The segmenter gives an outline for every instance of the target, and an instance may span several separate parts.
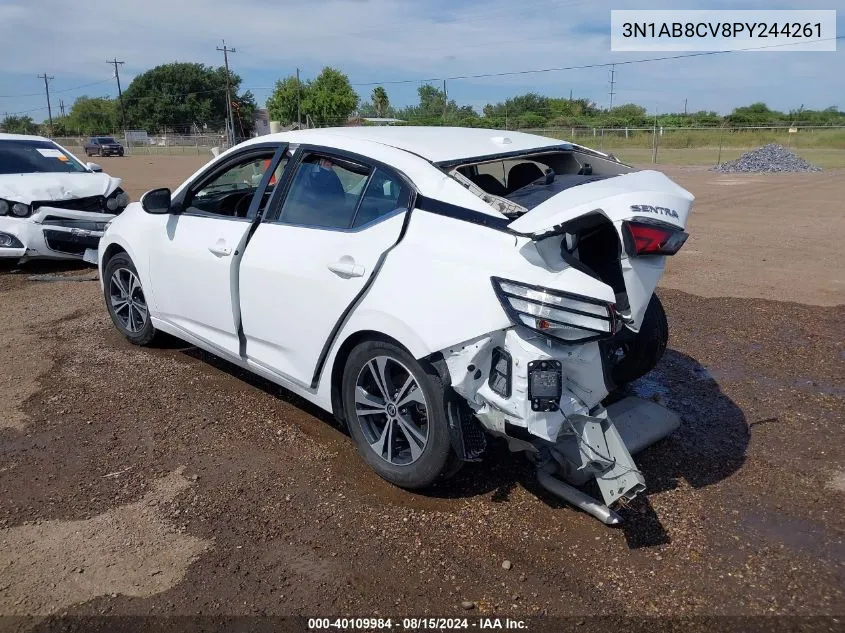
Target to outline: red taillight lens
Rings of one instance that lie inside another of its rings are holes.
[[[653,255],[673,255],[682,247],[688,237],[687,233],[676,227],[664,223],[633,221],[624,221],[626,250],[630,256]]]

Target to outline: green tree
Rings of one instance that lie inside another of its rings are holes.
[[[108,97],[96,97],[80,96],[74,101],[66,120],[62,122],[65,128],[79,134],[87,135],[100,134],[108,134],[114,132],[118,126],[118,114],[115,102]]]
[[[750,105],[736,108],[725,118],[733,125],[756,125],[768,123],[774,123],[783,121],[786,117],[783,113],[771,110],[764,102],[758,102]]]
[[[405,108],[398,113],[399,117],[408,121],[412,124],[423,125],[429,125],[458,124],[459,117],[468,118],[476,116],[475,111],[469,106],[459,108],[454,100],[448,100],[447,95],[444,91],[431,84],[424,84],[417,88],[419,101],[418,105]]]
[[[358,104],[359,98],[353,89],[346,75],[336,69],[326,66],[314,80],[310,81],[301,104],[303,112],[308,114],[317,126],[326,126],[343,125],[355,110]]]
[[[384,117],[387,113],[390,105],[389,98],[385,89],[381,86],[378,86],[373,89],[371,97],[372,103],[376,111],[377,117]]]
[[[284,125],[288,125],[297,121],[297,92],[299,89],[299,99],[303,98],[307,89],[306,85],[299,83],[298,78],[294,76],[290,76],[283,79],[277,80],[272,94],[268,99],[266,103],[270,120],[274,121],[278,121]]]
[[[6,115],[0,124],[0,129],[6,133],[25,134],[35,134],[38,130],[38,126],[30,116],[26,116]]]
[[[154,132],[171,129],[187,132],[192,128],[218,130],[225,128],[226,110],[226,71],[223,67],[216,68],[196,63],[171,63],[158,66],[141,74],[134,79],[123,94],[128,126]],[[255,106],[254,98],[248,93],[238,96],[241,79],[237,74],[229,73],[233,102],[247,108]],[[248,121],[242,119],[242,128],[252,131],[253,123],[251,114]],[[236,117],[235,126],[238,130],[238,122]]]

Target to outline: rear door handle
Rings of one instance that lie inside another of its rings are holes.
[[[328,264],[327,266],[329,270],[343,277],[349,278],[352,277],[363,277],[365,273],[365,266],[357,265],[352,257],[345,256],[336,262]]]
[[[218,256],[227,256],[231,255],[232,251],[228,246],[223,238],[220,238],[212,245],[207,248],[212,253]]]

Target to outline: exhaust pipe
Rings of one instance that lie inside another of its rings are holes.
[[[537,482],[548,491],[593,516],[605,524],[611,526],[619,525],[622,521],[618,514],[605,505],[574,487],[567,484],[556,478],[548,471],[556,469],[556,463],[551,460],[537,467]]]

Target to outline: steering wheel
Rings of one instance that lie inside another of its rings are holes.
[[[241,197],[235,205],[233,216],[241,218],[246,218],[253,196],[244,194]]]

